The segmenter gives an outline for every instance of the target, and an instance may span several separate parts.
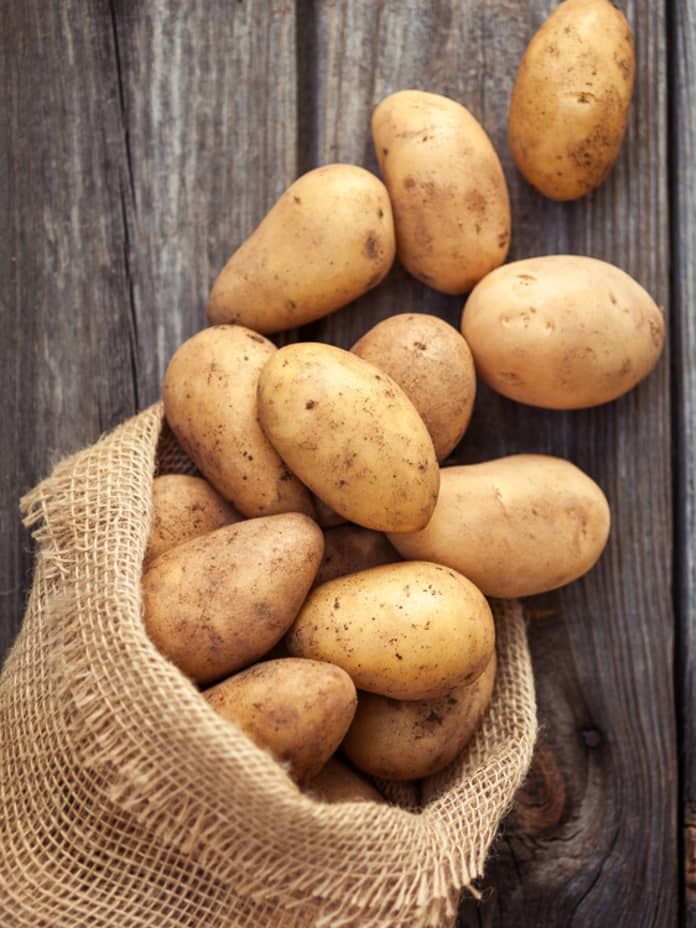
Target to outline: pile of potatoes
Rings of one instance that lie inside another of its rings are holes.
[[[278,759],[301,786],[330,801],[382,800],[375,786],[357,773],[394,781],[425,777],[453,762],[475,732],[491,699],[496,673],[495,623],[486,597],[523,597],[558,588],[585,574],[597,562],[610,534],[610,506],[598,485],[568,460],[526,453],[468,466],[442,465],[468,430],[478,378],[511,400],[551,409],[575,409],[609,402],[635,386],[657,363],[664,337],[663,314],[638,283],[616,267],[588,257],[555,255],[505,263],[511,235],[510,204],[501,163],[485,131],[459,102],[411,89],[382,100],[372,116],[373,139],[384,182],[360,166],[336,163],[312,170],[290,186],[250,238],[232,256],[211,288],[208,327],[181,345],[167,368],[163,392],[166,420],[202,476],[164,475],[154,480],[152,528],[145,557],[143,584],[144,621],[155,646],[197,685],[210,705]],[[633,76],[632,39],[626,20],[607,0],[565,0],[542,27],[523,58],[510,107],[510,142],[521,172],[541,191],[560,200],[587,193],[602,180],[616,158],[626,126]],[[467,293],[460,332],[431,314],[410,312],[384,319],[349,349],[302,341],[279,349],[264,336],[319,319],[381,283],[397,255],[406,270],[437,291]],[[591,53],[577,54],[579,44],[590,42]]]

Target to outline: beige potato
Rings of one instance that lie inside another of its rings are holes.
[[[380,566],[327,582],[311,593],[287,636],[288,647],[292,655],[336,663],[349,673],[358,688],[397,699],[414,700],[437,698],[456,686],[475,681],[486,667],[494,648],[495,629],[490,609],[484,597],[472,583],[452,570],[433,563],[416,562]]]
[[[152,561],[144,573],[142,584],[145,627],[156,647],[194,681],[204,683],[213,681],[251,664],[272,648],[283,636],[294,620],[311,586],[323,554],[323,535],[317,525],[305,515],[288,513],[246,521],[224,527],[172,549]]]
[[[389,96],[378,105],[372,117],[372,134],[379,163],[394,209],[399,260],[415,277],[437,290],[454,294],[465,293],[479,280],[505,260],[510,242],[510,206],[506,181],[496,152],[483,128],[465,107],[447,97],[415,90],[405,90]]]
[[[377,532],[354,525],[343,525],[329,529],[324,532],[325,545],[324,556],[315,580],[315,585],[319,585],[333,579],[373,567],[400,561],[400,556],[383,533]]]
[[[442,470],[440,495],[433,517],[425,529],[417,533],[389,535],[390,539],[403,557],[418,560],[427,559],[450,567],[465,575],[487,596],[510,598],[533,595],[560,587],[583,575],[596,563],[607,541],[610,525],[610,510],[603,492],[592,479],[568,461],[549,456],[520,454],[474,465],[448,467]]]
[[[509,143],[516,164],[527,181],[550,199],[562,201],[578,198],[597,188],[609,173],[618,156],[626,130],[634,80],[635,61],[632,32],[624,14],[611,0],[566,0],[555,8],[532,39],[519,66],[509,108]]]
[[[300,343],[286,346],[272,356],[260,374],[258,390],[258,410],[262,428],[289,468],[331,508],[348,520],[378,531],[407,531],[424,527],[431,515],[437,498],[439,471],[433,445],[425,425],[408,397],[388,375],[347,351],[324,344]]]
[[[394,780],[416,779],[434,774],[449,765],[467,744],[478,727],[491,699],[495,679],[496,659],[493,653],[484,672],[474,683],[454,688],[438,699],[417,701],[400,701],[370,693],[359,692],[357,713],[342,746],[347,757],[360,769],[377,777]]]
[[[335,758],[331,758],[317,776],[306,785],[306,791],[330,803],[371,801],[384,804],[385,800],[381,793],[361,776]]]
[[[152,524],[144,558],[146,563],[173,547],[223,526],[240,521],[243,517],[203,479],[188,475],[170,474],[157,477],[153,480]]]
[[[491,388],[519,402],[554,409],[575,409],[601,404],[621,396],[647,376],[657,363],[664,344],[664,316],[647,292],[631,277],[613,265],[588,257],[557,255],[521,260],[496,270],[477,285],[465,305],[461,328],[473,353],[478,374]]]
[[[257,389],[259,374],[263,366],[277,351],[274,345],[260,335],[240,326],[217,326],[198,333],[183,344],[174,355],[165,373],[163,393],[165,415],[179,442],[211,484],[243,514],[250,517],[295,511],[313,515],[313,507],[307,490],[282,462],[258,424]]]
[[[204,695],[212,707],[227,720],[236,723],[257,745],[268,750],[281,762],[289,764],[291,776],[301,783],[314,779],[341,742],[354,716],[357,700],[355,688],[348,674],[335,665],[309,660],[288,658],[255,665],[206,691]]]
[[[395,238],[391,203],[386,189],[379,179],[361,167],[348,164],[330,164],[308,172],[289,187],[248,240],[233,254],[214,283],[208,306],[208,317],[211,323],[239,323],[262,333],[276,332],[318,319],[345,305],[380,283],[391,267],[395,253]]]
[[[432,438],[438,460],[446,458],[462,438],[470,421],[475,397],[476,383],[473,358],[466,342],[454,328],[436,316],[418,313],[409,313],[392,316],[380,322],[364,335],[351,349],[355,354],[389,374],[402,388],[421,416]]]

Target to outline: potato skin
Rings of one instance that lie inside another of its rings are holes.
[[[647,292],[630,276],[611,264],[588,257],[553,255],[514,262],[492,273],[477,285],[465,305],[461,329],[474,355],[478,374],[491,388],[521,403],[555,409],[576,409],[606,403],[624,394],[649,374],[656,364],[664,344],[664,316]]]
[[[380,565],[399,562],[401,558],[384,534],[354,525],[342,525],[324,531],[324,556],[315,580],[315,585],[319,585],[339,577],[354,573]]]
[[[510,241],[510,207],[507,186],[499,159],[485,131],[466,108],[447,97],[415,90],[406,90],[390,95],[378,105],[372,116],[372,131],[377,157],[394,209],[399,260],[413,276],[437,290],[453,294],[465,293],[486,274],[505,261]]]
[[[288,513],[246,521],[224,527],[172,549],[152,561],[144,573],[142,584],[145,627],[156,647],[194,681],[204,683],[213,681],[251,664],[272,648],[290,627],[311,586],[323,554],[323,535],[314,522],[304,515]]]
[[[483,673],[474,683],[454,688],[438,700],[400,701],[365,692],[359,693],[356,716],[342,745],[343,752],[361,770],[377,777],[394,780],[416,779],[432,775],[449,765],[467,744],[476,730],[490,702],[495,680],[496,659],[493,653]]]
[[[599,186],[610,171],[619,153],[626,129],[634,79],[635,61],[632,32],[624,15],[610,0],[567,0],[556,7],[532,39],[520,64],[511,98],[508,129],[510,147],[517,166],[527,181],[545,196],[558,201],[572,200],[587,194]]]
[[[329,803],[371,801],[385,804],[385,799],[377,789],[346,765],[335,758],[330,759],[316,777],[306,785],[306,791]]]
[[[277,351],[274,345],[257,333],[240,326],[216,326],[194,335],[177,350],[169,364],[164,379],[163,393],[165,416],[180,443],[199,469],[222,496],[232,501],[238,510],[249,517],[285,512],[302,512],[313,516],[313,508],[308,492],[284,464],[263,433],[258,423],[257,396],[258,377],[263,366]]]
[[[401,387],[417,409],[431,436],[438,460],[445,459],[463,437],[471,417],[476,391],[475,369],[471,352],[466,342],[453,327],[438,317],[428,314],[408,313],[393,316],[383,320],[366,333],[351,349],[355,354],[389,374]]]
[[[378,178],[361,167],[348,164],[331,164],[312,170],[295,181],[281,197],[249,239],[233,254],[214,283],[208,306],[208,318],[211,323],[238,323],[263,333],[277,332],[318,319],[349,303],[381,282],[394,262],[395,238],[391,203],[386,189]]]
[[[297,343],[286,346],[272,356],[260,374],[258,389],[258,410],[262,428],[291,471],[334,510],[348,520],[378,531],[406,531],[424,527],[433,511],[438,490],[439,470],[432,442],[424,424],[410,400],[389,376],[351,353],[328,345],[315,343]]]
[[[152,525],[146,548],[144,559],[146,563],[173,547],[228,524],[232,524],[243,519],[233,506],[215,491],[206,480],[194,476],[179,474],[170,474],[153,478]]]
[[[597,484],[570,462],[552,456],[520,454],[479,464],[449,467],[442,470],[440,494],[434,516],[422,532],[390,535],[390,540],[404,558],[434,560],[464,574],[487,596],[510,598],[533,595],[560,587],[583,575],[596,563],[607,541],[610,525],[610,512],[606,498]]]
[[[286,658],[256,665],[226,680],[204,693],[205,698],[217,712],[229,721],[235,722],[258,745],[269,750],[279,761],[289,763],[291,776],[301,783],[315,778],[340,743],[354,716],[357,700],[355,688],[348,674],[332,664],[292,658]]]
[[[330,528],[345,524],[345,518],[334,511],[325,503],[314,494],[312,494],[312,500],[316,515],[316,522],[323,528]]]
[[[419,562],[381,566],[330,581],[313,590],[287,636],[288,649],[292,655],[333,662],[347,671],[358,688],[397,699],[414,700],[436,698],[458,685],[476,680],[486,667],[494,648],[495,632],[491,611],[485,599],[472,583],[452,570],[436,564]]]

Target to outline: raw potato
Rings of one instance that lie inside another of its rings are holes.
[[[269,750],[279,761],[288,763],[292,777],[302,783],[315,778],[342,740],[354,716],[357,701],[355,688],[349,676],[337,666],[321,662],[287,658],[256,665],[205,692],[204,696],[215,710],[226,719],[236,723],[258,745]]]
[[[510,598],[533,595],[560,587],[583,575],[596,563],[607,541],[610,525],[610,512],[606,498],[597,484],[570,462],[552,456],[520,454],[506,457],[480,464],[450,467],[442,469],[440,494],[433,518],[424,530],[416,533],[390,535],[390,539],[403,557],[416,560],[428,559],[448,566],[464,574],[487,596]]]
[[[249,665],[261,657],[279,641],[293,622],[311,586],[323,554],[323,535],[317,525],[305,515],[288,513],[246,521],[224,527],[165,552],[148,566],[142,581],[145,626],[156,647],[194,681],[204,683],[213,681]]]
[[[472,583],[452,570],[433,563],[401,563],[377,567],[325,583],[311,593],[287,636],[288,649],[296,656],[329,661],[347,670],[358,688],[398,699],[415,700],[437,698],[456,686],[475,681],[484,670],[493,651],[495,632],[491,611],[484,597]]]
[[[295,511],[313,515],[313,507],[307,490],[286,467],[263,433],[258,423],[257,402],[257,387],[260,370],[278,350],[267,339],[241,326],[217,326],[198,333],[183,344],[174,355],[165,374],[163,392],[165,415],[178,440],[200,470],[220,493],[248,517]]]
[[[399,386],[387,375],[348,351],[319,343],[298,343],[281,348],[268,362],[259,377],[258,398],[259,418],[264,431],[290,469],[334,510],[348,520],[379,531],[409,531],[424,527],[432,513],[438,493],[439,470],[432,442],[421,417]]]
[[[530,42],[518,70],[509,109],[509,143],[517,166],[529,183],[550,199],[562,201],[578,198],[597,188],[609,173],[619,153],[625,133],[633,87],[635,63],[632,33],[624,14],[610,0],[567,0],[557,6]]]
[[[454,328],[436,316],[416,313],[394,315],[378,323],[353,346],[352,351],[389,374],[402,388],[421,416],[432,438],[438,460],[445,459],[463,437],[470,420],[475,396],[476,384],[473,358],[466,342]]]
[[[466,745],[478,727],[491,699],[495,677],[496,661],[494,653],[483,673],[473,684],[455,688],[437,700],[400,701],[369,693],[360,692],[356,715],[342,746],[347,757],[360,769],[377,777],[394,780],[416,779],[434,774],[450,764]]]
[[[646,377],[656,364],[664,344],[664,316],[647,292],[625,272],[605,262],[586,257],[560,255],[534,258],[511,263],[489,275],[474,289],[465,306],[461,328],[474,355],[478,374],[493,389],[521,403],[556,409],[575,409],[601,404],[621,396]]]
[[[325,531],[324,535],[325,541],[324,556],[315,580],[315,585],[319,585],[333,579],[373,567],[401,561],[400,556],[384,534],[353,525],[343,525]]]
[[[243,517],[203,479],[189,475],[171,474],[157,477],[153,480],[152,524],[144,559],[146,563],[173,547],[226,525],[240,521]]]
[[[231,322],[240,323],[259,332],[270,333],[301,325],[326,315],[352,301],[381,282],[394,262],[395,242],[392,209],[387,191],[379,179],[361,167],[347,164],[331,164],[313,170],[299,178],[281,197],[249,239],[232,256],[214,283],[208,307],[208,317],[211,323]]]
[[[399,260],[415,277],[437,290],[453,294],[465,293],[479,280],[505,260],[510,242],[510,208],[507,186],[499,159],[485,131],[465,107],[446,97],[414,90],[406,90],[393,94],[381,102],[372,115],[372,133],[378,159],[394,209]]]
[[[306,791],[330,803],[371,801],[381,803],[385,802],[384,797],[369,783],[361,776],[335,758],[331,758],[320,772],[306,787]]]
[[[316,514],[316,520],[321,528],[329,528],[338,526],[345,523],[345,518],[334,511],[325,503],[314,494],[312,494],[312,500]]]

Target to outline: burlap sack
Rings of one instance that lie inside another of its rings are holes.
[[[192,685],[148,642],[141,619],[140,574],[150,517],[152,477],[157,468],[182,469],[184,463],[171,447],[157,448],[162,425],[161,406],[154,406],[65,462],[23,501],[27,524],[33,526],[38,543],[35,576],[24,625],[0,677],[0,924],[4,926],[139,928],[250,928],[303,926],[412,928],[452,924],[459,891],[479,875],[500,821],[529,765],[535,734],[534,689],[522,617],[517,604],[496,605],[499,669],[493,701],[485,723],[462,758],[416,790],[394,790],[391,798],[404,804],[380,807],[369,803],[327,806],[300,793],[273,759],[213,712]]]

